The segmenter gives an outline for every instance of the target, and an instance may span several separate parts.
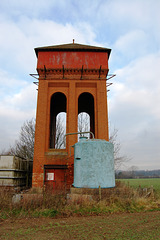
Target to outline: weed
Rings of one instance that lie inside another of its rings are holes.
[[[52,209],[45,209],[39,212],[39,216],[48,217],[55,217],[58,213],[58,211],[54,209],[50,208]]]
[[[158,210],[160,209],[160,201],[155,195],[153,190],[152,194],[148,195],[139,188],[133,188],[128,184],[126,184],[118,180],[115,188],[109,189],[101,189],[101,197],[99,197],[99,189],[82,189],[77,199],[73,201],[68,201],[66,195],[62,192],[50,193],[52,192],[39,192],[37,193],[34,191],[27,194],[23,194],[23,198],[17,203],[13,203],[12,200],[13,193],[12,193],[6,189],[1,190],[0,195],[0,210],[1,208],[0,216],[2,219],[6,219],[10,217],[22,217],[26,216],[39,217],[55,217],[59,215],[67,217],[75,214],[82,215],[98,215],[107,213],[124,212],[136,212]],[[86,196],[88,197],[81,197]]]

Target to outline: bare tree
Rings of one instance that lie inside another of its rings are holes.
[[[114,129],[111,133],[109,140],[109,142],[113,143],[114,147],[114,156],[115,168],[116,170],[120,168],[120,166],[124,164],[125,162],[129,161],[129,158],[127,156],[123,155],[121,155],[121,146],[120,141],[119,143],[117,139],[118,135],[118,130],[116,129]]]
[[[83,112],[79,114],[78,117],[78,132],[90,131],[90,125],[89,120],[90,122],[89,116],[90,115],[85,112]]]
[[[134,178],[135,178],[135,174],[138,169],[138,167],[136,166],[132,166],[128,169],[128,173],[129,172],[131,177]]]
[[[85,132],[90,131],[90,118],[89,114],[88,114],[85,112],[81,112],[78,116],[78,132]],[[82,134],[88,137],[88,139],[90,134],[89,133],[87,134]],[[80,136],[78,134],[78,140]]]
[[[31,119],[31,120],[26,121],[21,128],[19,138],[15,143],[16,144],[12,147],[11,147],[9,151],[5,151],[8,155],[8,153],[16,155],[29,160],[33,160],[34,148],[35,128],[35,119]],[[114,144],[114,151],[115,169],[119,169],[121,165],[122,165],[129,160],[127,156],[123,155],[121,155],[121,146],[117,139],[118,135],[118,130],[114,129],[111,133],[109,141]],[[57,116],[56,125],[56,136],[55,147],[56,149],[60,149],[65,148],[66,143],[65,140],[64,135],[66,134],[65,129],[64,119],[65,118],[60,115]],[[78,131],[81,132],[86,131],[90,131],[90,120],[88,114],[84,113],[80,113],[78,117]]]
[[[130,160],[129,159],[127,156],[123,155],[121,155],[121,145],[119,141],[118,143],[118,130],[116,129],[114,129],[111,133],[109,140],[114,146],[114,153],[115,169],[119,169],[121,165],[122,165],[126,162]],[[78,115],[78,130],[79,132],[90,131],[90,122],[89,115],[87,113],[83,112]],[[89,133],[87,136],[89,137]]]
[[[5,154],[11,154],[16,155],[22,158],[29,160],[33,160],[34,150],[35,131],[35,119],[33,118],[30,120],[25,121],[21,128],[19,136],[19,139],[16,141],[15,142],[14,146],[10,147],[11,148],[7,151],[5,151]],[[65,148],[65,142],[64,138],[65,132],[65,127],[63,123],[64,118],[59,115],[59,116],[57,116],[56,127],[56,135],[55,148]]]
[[[21,128],[20,132],[19,139],[16,141],[14,146],[10,148],[9,152],[11,153],[9,154],[13,154],[28,160],[33,160],[34,147],[35,129],[35,120],[33,117],[31,120],[25,121],[22,127]]]
[[[55,147],[57,149],[61,149],[65,148],[66,144],[66,141],[64,137],[66,133],[66,127],[65,129],[64,119],[61,115],[57,115],[56,122],[56,132]]]

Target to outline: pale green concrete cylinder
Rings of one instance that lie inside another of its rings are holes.
[[[104,140],[95,139],[92,139],[88,140],[82,140],[74,145],[74,187],[81,188],[99,188],[99,186],[102,188],[110,188],[115,186],[115,182],[114,161],[114,149],[113,144]]]

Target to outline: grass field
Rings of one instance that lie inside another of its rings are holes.
[[[147,178],[145,179],[118,179],[121,181],[127,183],[125,184],[129,184],[129,186],[136,188],[138,188],[140,186],[142,188],[149,188],[153,186],[153,189],[158,192],[160,193],[160,178]]]
[[[159,212],[147,212],[145,213],[132,213],[128,214],[124,213],[120,214],[113,214],[100,216],[80,217],[75,217],[55,219],[51,218],[40,218],[36,219],[32,218],[18,219],[11,219],[5,220],[1,222],[0,233],[0,239],[17,239],[34,239],[38,240],[49,239],[65,239],[63,240],[72,239],[84,239],[99,240],[103,239],[130,240],[134,239],[147,240],[156,240],[160,239],[160,216]]]
[[[79,199],[75,201],[68,201],[65,194],[51,194],[46,192],[38,198],[38,196],[27,198],[18,203],[13,203],[11,199],[13,194],[7,189],[0,192],[0,239],[63,239],[94,239],[118,239],[116,240],[125,239],[139,239],[143,240],[156,239],[160,239],[160,195],[154,192],[160,192],[160,179],[127,179],[116,182],[116,187],[105,191],[102,190],[100,198],[99,191],[94,192],[92,201],[88,200],[83,200],[80,195]],[[147,192],[142,189],[147,187]],[[89,194],[88,189],[86,193]]]

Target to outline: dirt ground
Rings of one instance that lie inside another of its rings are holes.
[[[76,217],[62,218],[54,219],[56,218],[26,218],[18,219],[14,218],[5,220],[0,220],[0,239],[38,239],[67,239],[119,239],[141,239],[139,240],[148,239],[160,239],[160,211],[158,212],[134,213],[130,213],[114,214],[99,216]]]

